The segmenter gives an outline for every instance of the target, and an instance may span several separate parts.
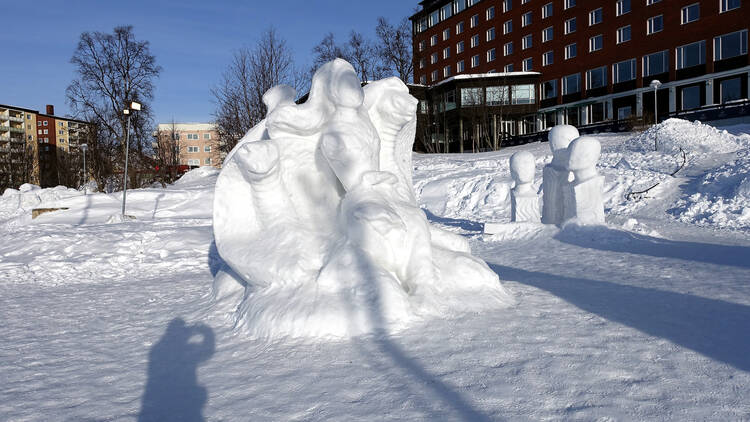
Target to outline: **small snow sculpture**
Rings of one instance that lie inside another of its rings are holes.
[[[603,196],[604,176],[600,176],[595,167],[601,153],[601,145],[597,139],[587,136],[583,136],[575,139],[568,148],[569,150],[568,169],[573,172],[574,179],[565,192],[565,202],[566,220],[574,219],[581,224],[601,224],[605,222],[603,202]]]
[[[465,238],[430,225],[416,201],[412,185],[411,151],[416,129],[416,100],[409,94],[407,86],[396,77],[374,82],[362,88],[350,63],[337,59],[322,66],[314,75],[308,100],[299,106],[292,101],[296,94],[291,88],[282,86],[268,90],[263,99],[269,110],[265,120],[249,131],[228,155],[216,184],[214,204],[214,234],[217,251],[229,268],[217,274],[214,291],[217,299],[242,297],[235,314],[236,325],[244,327],[252,337],[344,337],[405,327],[410,321],[429,316],[440,316],[512,303],[494,272],[482,261],[472,256]]]
[[[570,172],[567,168],[568,160],[568,147],[571,141],[579,136],[579,132],[574,126],[568,125],[557,125],[550,130],[548,136],[549,143],[553,156],[552,162],[544,167],[543,172],[543,184],[542,182],[543,196],[542,215],[541,219],[542,223],[560,225],[564,220],[565,214],[563,193],[569,183]]]
[[[535,172],[535,162],[533,154],[527,151],[521,151],[513,154],[510,158],[510,169],[515,185],[511,192],[511,222],[539,222],[540,220],[538,197],[532,186]]]

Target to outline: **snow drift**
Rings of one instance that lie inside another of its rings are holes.
[[[659,151],[667,153],[677,153],[681,149],[695,153],[720,153],[736,151],[743,146],[743,141],[724,130],[720,130],[712,126],[696,121],[692,122],[675,118],[671,118],[653,126],[623,145],[629,150],[636,152],[647,152],[654,151],[655,143]]]
[[[249,131],[227,158],[216,183],[214,206],[214,232],[217,251],[229,267],[219,272],[215,280],[215,296],[236,310],[236,323],[254,337],[344,337],[404,328],[413,320],[498,306],[512,302],[493,271],[482,261],[471,255],[466,239],[430,225],[417,203],[412,184],[411,148],[414,141],[417,102],[399,79],[391,78],[375,82],[362,88],[353,67],[341,59],[322,65],[313,78],[309,99],[302,105],[294,105],[295,90],[284,86],[273,88],[263,96],[269,112],[266,119]],[[241,296],[240,304],[231,303]]]

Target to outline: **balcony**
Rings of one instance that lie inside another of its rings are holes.
[[[18,122],[23,123],[24,121],[22,114],[20,117],[11,115],[8,119],[9,120],[12,122]]]
[[[16,127],[11,126],[9,129],[11,133],[21,133],[21,134],[25,133],[25,131],[23,127]]]

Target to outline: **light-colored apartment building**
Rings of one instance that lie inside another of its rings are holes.
[[[162,157],[168,162],[177,162],[181,168],[194,168],[202,166],[209,166],[220,167],[222,162],[218,146],[218,133],[213,123],[160,123],[156,135],[157,141],[154,146],[157,150],[157,155]]]

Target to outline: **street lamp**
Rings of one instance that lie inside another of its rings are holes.
[[[88,146],[85,142],[78,147],[82,150],[83,156],[83,175],[84,193],[87,194],[87,183],[86,162],[86,153]]]
[[[660,87],[663,84],[658,80],[652,80],[650,84],[650,87],[654,89],[654,93],[655,123],[656,125],[658,122],[658,116],[657,95],[657,91]]]
[[[131,115],[131,111],[141,111],[141,104],[133,101],[129,104],[128,108],[123,110],[123,114],[127,116],[126,144],[126,149],[125,162],[123,184],[122,216],[123,218],[125,217],[126,197],[127,186],[128,168],[129,144],[130,120]]]

